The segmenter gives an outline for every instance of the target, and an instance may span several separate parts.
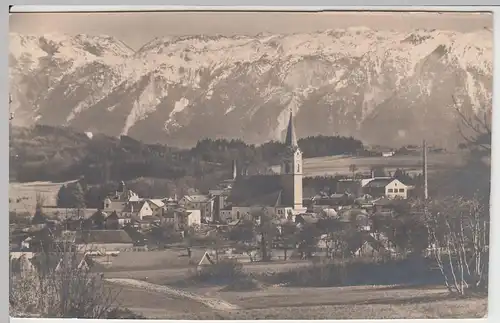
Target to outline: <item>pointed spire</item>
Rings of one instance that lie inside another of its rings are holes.
[[[295,132],[293,120],[293,113],[291,109],[290,113],[290,117],[286,135],[285,144],[289,147],[296,147],[298,146]]]
[[[236,160],[233,160],[232,169],[232,175],[233,179],[232,177],[233,180],[236,179],[237,175],[237,165]]]

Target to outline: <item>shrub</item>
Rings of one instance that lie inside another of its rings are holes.
[[[264,282],[272,284],[283,284],[293,286],[323,287],[336,286],[359,285],[389,285],[406,284],[439,283],[442,279],[438,271],[431,271],[431,262],[423,258],[415,258],[402,260],[398,260],[357,258],[344,261],[338,261],[316,262],[306,267],[295,268],[288,271],[261,275],[260,278]]]
[[[108,311],[106,315],[106,319],[147,319],[143,315],[137,314],[126,308],[120,308],[116,307]]]
[[[206,267],[202,267],[195,275],[195,280],[201,282],[206,282],[219,284],[222,283],[229,283],[245,277],[246,276],[242,269],[242,264],[234,260],[229,259],[227,260],[222,260]]]
[[[227,286],[222,289],[222,291],[253,291],[259,289],[260,289],[261,285],[260,282],[253,278],[252,276],[248,275],[244,275],[244,276],[230,282]]]

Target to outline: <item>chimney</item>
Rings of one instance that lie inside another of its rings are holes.
[[[423,151],[422,155],[423,161],[423,168],[422,170],[424,183],[423,184],[423,196],[426,201],[428,198],[428,179],[427,160],[427,145],[425,139],[423,142]]]

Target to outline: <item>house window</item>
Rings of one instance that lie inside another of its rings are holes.
[[[240,213],[241,212],[237,211],[237,219],[240,219]]]
[[[390,193],[393,193],[393,189],[388,189],[389,194]]]
[[[402,188],[400,188],[399,191],[400,193],[404,193],[404,189]]]
[[[297,164],[297,172],[300,172],[300,164]]]

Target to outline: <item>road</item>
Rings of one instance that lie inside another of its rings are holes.
[[[240,307],[220,299],[205,296],[165,286],[153,284],[147,282],[131,279],[110,278],[106,281],[124,286],[133,287],[143,289],[147,291],[152,291],[167,294],[176,297],[180,297],[192,300],[201,303],[210,308],[216,310],[231,310],[240,309]]]

